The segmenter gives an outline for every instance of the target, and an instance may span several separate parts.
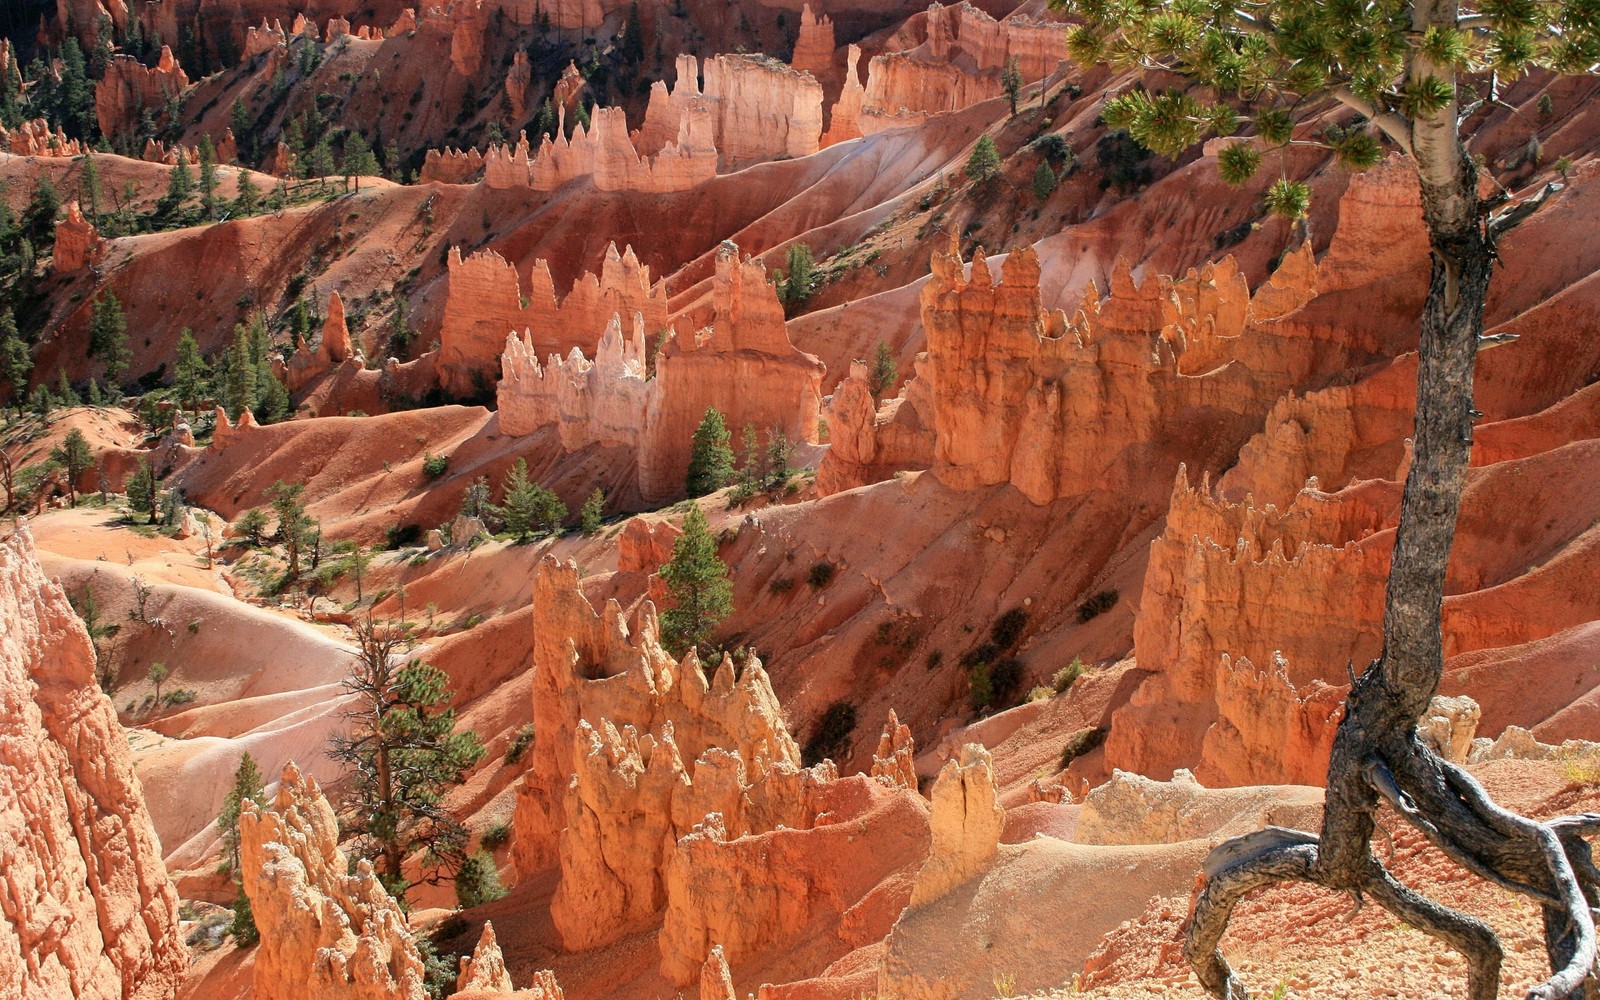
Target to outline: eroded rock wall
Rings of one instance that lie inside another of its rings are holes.
[[[125,736],[110,702],[96,683],[94,653],[88,636],[59,585],[45,578],[26,528],[0,545],[0,714],[0,865],[6,887],[0,896],[0,981],[10,996],[94,1000],[166,1000],[174,995],[189,962],[179,929],[176,896],[167,877]]]

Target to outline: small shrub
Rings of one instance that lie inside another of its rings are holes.
[[[1013,704],[1022,680],[1024,668],[1022,661],[1015,657],[1005,657],[990,667],[989,674],[994,706],[1007,707]]]
[[[1119,592],[1115,590],[1104,590],[1096,593],[1084,601],[1079,607],[1077,613],[1077,619],[1080,624],[1085,623],[1112,609],[1119,599]]]
[[[460,908],[472,908],[505,896],[507,891],[501,882],[494,858],[485,850],[481,849],[468,857],[454,879],[457,901]]]
[[[816,730],[804,746],[802,753],[803,761],[807,766],[814,765],[824,759],[840,758],[848,750],[849,740],[857,724],[857,712],[855,706],[847,702],[839,701],[829,707],[818,722]]]
[[[253,911],[247,895],[241,890],[237,894],[232,907],[232,918],[228,931],[234,938],[237,947],[249,947],[259,943],[259,933],[253,918]]]
[[[925,657],[925,667],[930,671],[935,670],[942,664],[943,656],[943,651],[938,649],[933,649],[928,652]]]
[[[991,628],[990,638],[995,645],[1003,649],[1013,648],[1020,639],[1028,619],[1027,611],[1019,606],[1006,612],[997,618]]]
[[[497,821],[485,829],[480,836],[480,846],[485,850],[492,852],[496,851],[510,842],[512,831],[511,823],[505,821]]]
[[[1589,750],[1578,752],[1562,753],[1559,760],[1562,771],[1569,783],[1581,785],[1593,785],[1600,784],[1600,751]]]
[[[188,631],[192,635],[198,634],[199,631],[202,625],[202,619],[196,619],[189,622],[187,626]]]
[[[969,702],[973,710],[981,711],[988,708],[993,702],[994,698],[989,669],[986,664],[980,664],[969,669],[968,673],[969,689]]]
[[[1064,744],[1059,766],[1063,771],[1077,758],[1098,748],[1104,741],[1108,733],[1108,729],[1104,727],[1093,727],[1080,730],[1072,734]]]
[[[1052,687],[1042,685],[1038,685],[1029,690],[1026,701],[1030,703],[1050,700],[1056,694]]]
[[[829,584],[835,576],[837,569],[835,565],[827,561],[820,561],[812,566],[808,572],[807,579],[808,584],[814,588],[821,589]]]
[[[477,613],[473,613],[466,618],[463,625],[463,630],[469,630],[475,627],[482,622],[483,616]]]
[[[520,727],[509,742],[504,759],[506,764],[515,764],[522,758],[533,743],[535,732],[533,724],[529,723]]]
[[[783,594],[788,592],[793,589],[795,582],[793,578],[789,577],[780,577],[772,579],[769,583],[769,591],[774,594]]]
[[[1052,677],[1052,688],[1057,693],[1063,693],[1069,689],[1083,673],[1083,665],[1081,659],[1075,657],[1069,665],[1058,670]]]
[[[424,475],[429,479],[437,479],[443,476],[448,469],[449,461],[447,456],[433,454],[425,452],[422,468]]]
[[[195,691],[188,689],[178,689],[164,695],[164,700],[167,705],[172,706],[182,705],[191,703],[196,700],[197,696]]]

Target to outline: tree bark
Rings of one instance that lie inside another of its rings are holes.
[[[1459,137],[1454,101],[1443,112],[1413,123],[1409,146],[1418,171],[1433,268],[1420,326],[1417,400],[1412,445],[1386,596],[1382,655],[1353,683],[1331,753],[1321,836],[1274,829],[1222,844],[1207,863],[1207,881],[1190,916],[1185,954],[1202,985],[1217,998],[1241,1000],[1248,994],[1217,948],[1234,906],[1245,893],[1281,881],[1303,881],[1368,897],[1466,956],[1470,1000],[1494,1000],[1503,950],[1488,924],[1428,899],[1396,881],[1371,850],[1377,810],[1387,804],[1451,858],[1484,879],[1537,900],[1542,909],[1552,976],[1527,994],[1534,1000],[1580,1000],[1597,961],[1592,907],[1600,900],[1600,877],[1583,836],[1600,830],[1600,816],[1569,817],[1539,824],[1498,807],[1463,769],[1442,760],[1418,739],[1416,726],[1438,689],[1443,667],[1441,616],[1446,571],[1471,450],[1474,417],[1472,382],[1495,251],[1487,211],[1478,198],[1476,169]],[[1421,1],[1414,7],[1414,28],[1455,24],[1454,0]],[[1407,75],[1454,75],[1415,56]]]

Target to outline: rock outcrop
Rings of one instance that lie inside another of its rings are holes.
[[[663,283],[652,281],[649,268],[638,261],[630,246],[619,254],[613,243],[607,247],[598,276],[586,271],[558,301],[548,263],[541,258],[534,263],[526,297],[515,268],[492,250],[483,250],[464,258],[453,248],[448,259],[444,305],[439,335],[439,367],[441,384],[447,391],[461,395],[476,394],[492,383],[511,333],[527,356],[560,355],[575,350],[596,352],[612,318],[638,316],[652,335],[658,336],[667,326],[667,297]],[[513,412],[508,419],[513,428],[525,426]],[[512,429],[510,433],[527,433],[524,429]]]
[[[318,344],[313,350],[307,342],[300,344],[288,361],[286,367],[286,382],[291,392],[297,391],[323,373],[354,358],[359,362],[359,357],[355,354],[346,322],[342,296],[335,290],[330,296],[325,319]]]
[[[547,193],[579,179],[588,179],[598,191],[630,191],[656,194],[691,190],[716,175],[717,157],[710,108],[700,108],[682,117],[674,131],[674,140],[642,156],[630,137],[623,109],[614,107],[593,109],[589,126],[577,125],[568,138],[565,129],[565,108],[558,109],[558,137],[543,136],[537,149],[531,148],[524,133],[516,145],[494,145],[484,155],[484,183],[492,189],[528,189]]]
[[[85,219],[77,201],[68,202],[64,216],[56,225],[56,235],[52,260],[52,270],[58,274],[69,274],[85,270],[99,262],[103,249],[101,240],[95,226]]]
[[[504,90],[514,119],[521,120],[526,116],[528,91],[532,82],[532,67],[525,50],[519,48],[514,55],[513,63],[507,74],[504,84]],[[569,62],[569,69],[576,69]]]
[[[905,124],[925,115],[957,110],[1002,95],[1001,71],[1014,58],[1025,83],[1043,80],[1067,58],[1067,34],[1062,24],[1035,20],[1017,13],[1000,22],[965,2],[950,6],[931,5],[924,16],[925,40],[913,48],[876,55],[869,63],[862,122],[867,133]]]
[[[1117,261],[1105,300],[1090,285],[1074,315],[1039,310],[1039,261],[1031,247],[1008,254],[998,283],[981,253],[975,254],[969,279],[959,255],[937,253],[921,298],[936,445],[933,473],[956,490],[1009,482],[1036,504],[1100,490],[1132,496],[1152,490],[1152,471],[1175,471],[1183,456],[1221,456],[1204,434],[1243,444],[1272,400],[1323,358],[1300,331],[1284,326],[1286,305],[1305,300],[1280,290],[1278,276],[1253,300],[1229,259],[1177,280],[1153,275],[1137,285],[1125,260]],[[1279,269],[1284,285],[1314,280],[1315,270],[1289,260]],[[1213,364],[1224,353],[1234,364]]]
[[[189,961],[180,932],[176,896],[168,879],[126,739],[112,705],[95,681],[95,651],[60,585],[45,579],[26,528],[0,543],[0,724],[0,866],[7,889],[0,893],[0,979],[10,996],[93,998],[97,1000],[166,1000],[174,996]]]
[[[1194,839],[1220,840],[1274,825],[1298,829],[1318,829],[1323,796],[1320,788],[1304,786],[1255,786],[1214,790],[1203,786],[1186,770],[1178,770],[1170,781],[1161,781],[1115,769],[1110,780],[1090,790],[1082,805],[1073,839],[1079,843],[1103,845],[1171,844]]]
[[[514,335],[506,340],[497,396],[503,430],[524,435],[543,425],[559,424],[563,445],[571,450],[593,442],[633,447],[638,459],[640,492],[649,503],[681,495],[693,434],[708,407],[716,407],[733,429],[750,424],[767,433],[784,433],[794,441],[814,442],[823,368],[817,359],[796,350],[788,340],[782,308],[760,262],[740,258],[737,247],[727,242],[718,251],[713,289],[714,318],[711,327],[688,335],[670,331],[657,355],[655,378],[645,379],[646,325],[636,313],[632,340],[623,339],[620,316],[614,316],[592,362],[578,352],[564,359],[553,355],[542,365],[527,341]]]
[[[844,80],[838,99],[830,111],[829,125],[819,144],[825,148],[840,142],[862,137],[861,119],[865,98],[865,89],[860,81],[858,66],[861,55],[860,47],[852,43],[848,46]]]
[[[461,184],[477,178],[484,168],[484,156],[476,149],[461,150],[453,148],[427,150],[419,176],[419,183]]]
[[[703,120],[709,125],[708,140],[720,152],[720,165],[725,171],[768,160],[806,156],[821,148],[823,87],[808,73],[800,72],[776,60],[757,54],[711,56],[702,65],[692,54],[677,57],[677,80],[670,90],[662,80],[653,84],[638,141],[640,151],[649,155],[667,146],[691,122]]]
[[[486,921],[480,939],[471,956],[462,956],[455,992],[478,991],[508,993],[513,990],[511,978],[506,968],[504,958],[494,934],[492,923]]]
[[[24,121],[11,131],[0,125],[0,146],[7,152],[22,156],[74,157],[83,155],[86,151],[80,140],[67,138],[65,134],[59,127],[53,132],[45,118]]]
[[[147,68],[131,55],[114,55],[107,61],[104,78],[94,86],[96,114],[101,132],[107,136],[121,135],[137,127],[142,112],[147,110],[158,117],[163,113],[169,98],[181,93],[189,86],[189,79],[168,46],[163,46],[157,64]]]
[[[254,996],[262,1000],[288,1000],[293,997],[316,996],[339,1000],[425,1000],[422,962],[401,908],[382,886],[368,862],[360,861],[353,873],[338,843],[339,823],[314,778],[304,776],[292,763],[285,767],[273,807],[261,808],[246,800],[240,818],[240,867],[246,892],[262,939],[255,956]]]
[[[819,79],[829,76],[833,69],[833,57],[836,46],[833,20],[825,14],[819,18],[813,12],[808,2],[802,5],[797,39],[789,64],[796,71],[806,72]]]
[[[905,902],[907,877],[927,853],[926,811],[914,790],[895,779],[909,765],[910,737],[897,726],[886,779],[861,775],[841,780],[830,761],[803,769],[760,661],[753,656],[739,668],[725,656],[708,678],[693,650],[678,661],[660,649],[654,606],[645,601],[630,629],[614,600],[598,614],[579,591],[575,565],[546,559],[534,579],[535,740],[529,770],[519,789],[513,858],[523,876],[557,862],[562,876],[551,905],[555,925],[566,949],[595,948],[658,923],[662,974],[683,987],[698,981],[719,944],[729,961],[740,962],[801,937],[818,939],[836,957],[882,938]]]
[[[911,896],[911,906],[927,905],[984,870],[997,852],[1006,814],[1000,804],[989,750],[977,744],[967,744],[940,769],[931,792],[931,851],[916,879]]]
[[[863,362],[853,362],[847,377],[835,388],[825,412],[830,444],[818,469],[817,488],[823,496],[891,478],[897,472],[926,469],[932,464],[935,444],[932,417],[934,405],[929,392],[930,379],[926,376],[927,354],[919,354],[916,363],[919,374],[908,381],[897,396],[880,403],[872,397],[869,370]]]

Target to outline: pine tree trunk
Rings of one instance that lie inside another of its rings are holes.
[[[1600,815],[1584,815],[1536,823],[1496,806],[1468,772],[1439,758],[1417,736],[1417,725],[1437,691],[1443,670],[1441,616],[1445,577],[1473,440],[1473,374],[1494,258],[1493,234],[1476,192],[1476,170],[1460,140],[1454,103],[1443,112],[1413,124],[1411,140],[1431,249],[1432,271],[1420,328],[1417,400],[1410,465],[1404,488],[1386,598],[1383,654],[1353,684],[1332,749],[1321,836],[1273,828],[1227,842],[1208,859],[1206,884],[1190,916],[1185,954],[1202,984],[1216,997],[1239,1000],[1247,993],[1217,948],[1234,906],[1245,893],[1283,880],[1304,881],[1370,898],[1406,922],[1445,942],[1467,958],[1470,1000],[1493,1000],[1498,993],[1502,946],[1487,923],[1428,899],[1394,879],[1371,849],[1378,810],[1386,804],[1456,862],[1498,886],[1533,898],[1542,908],[1553,977],[1527,994],[1536,1000],[1580,1000],[1597,963],[1592,908],[1600,899],[1600,876],[1584,836],[1600,831]],[[1414,25],[1455,24],[1455,3],[1418,3]],[[1449,74],[1449,69],[1427,66],[1417,57],[1410,72]]]

